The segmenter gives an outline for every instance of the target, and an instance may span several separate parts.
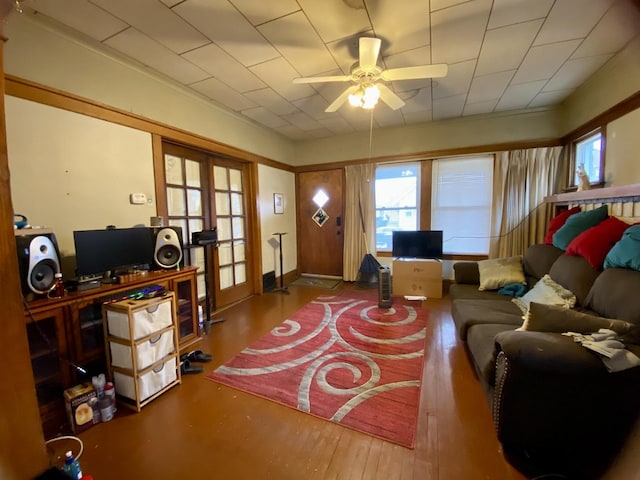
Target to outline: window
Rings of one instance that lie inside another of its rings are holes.
[[[397,230],[403,230],[410,231],[418,229],[418,210],[419,176],[420,166],[416,163],[410,164],[400,164],[380,166],[376,168],[375,191],[376,213],[376,251],[392,251],[392,231]]]
[[[570,185],[575,186],[579,185],[578,166],[583,165],[585,171],[589,178],[591,184],[603,183],[602,146],[602,135],[599,129],[575,141],[573,145],[572,178]]]
[[[432,171],[432,195],[431,228],[435,230],[443,230],[443,250],[445,254],[487,254],[489,250],[493,172],[493,156],[483,156],[434,160]]]

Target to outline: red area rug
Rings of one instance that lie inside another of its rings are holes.
[[[208,375],[207,378],[409,448],[414,446],[423,364],[427,311],[414,303],[395,298],[392,309],[379,309],[377,303],[377,294],[370,291],[353,291],[337,296],[321,296],[298,311],[266,335]]]

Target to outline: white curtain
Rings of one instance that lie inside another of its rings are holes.
[[[528,246],[543,241],[547,224],[551,214],[551,208],[544,203],[544,198],[554,192],[562,155],[562,147],[545,147],[496,153],[495,159],[492,213],[492,235],[489,258],[500,258],[523,254]]]
[[[346,192],[345,202],[344,233],[343,280],[348,281],[356,281],[362,260],[367,253],[375,253],[375,199],[374,195],[375,189],[375,165],[370,164],[348,166],[345,168]]]

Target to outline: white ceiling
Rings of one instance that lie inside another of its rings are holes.
[[[323,112],[349,83],[292,84],[295,77],[348,74],[357,57],[358,37],[363,35],[380,37],[383,41],[379,63],[384,69],[447,62],[450,71],[444,79],[395,81],[389,85],[407,104],[395,112],[381,102],[373,111],[376,127],[398,126],[475,114],[549,106],[560,102],[640,33],[640,8],[630,0],[177,0],[26,0],[23,6],[76,31],[109,50],[113,49],[154,71],[192,89],[217,104],[295,140],[333,136],[369,128],[369,112],[346,105],[333,114]]]

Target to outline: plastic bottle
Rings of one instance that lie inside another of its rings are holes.
[[[117,411],[116,398],[116,394],[114,384],[111,382],[106,382],[104,388],[104,396],[110,400],[113,414]]]
[[[99,398],[103,396],[104,392],[104,388],[106,383],[105,374],[99,374],[99,375],[92,377],[92,383],[96,391],[97,397]]]
[[[63,472],[67,474],[71,478],[75,480],[80,480],[83,476],[80,465],[77,459],[73,455],[72,451],[67,451],[65,455],[65,463],[62,468]]]
[[[101,415],[101,422],[107,422],[113,419],[113,413],[111,401],[108,397],[104,396],[99,400],[100,413]]]

